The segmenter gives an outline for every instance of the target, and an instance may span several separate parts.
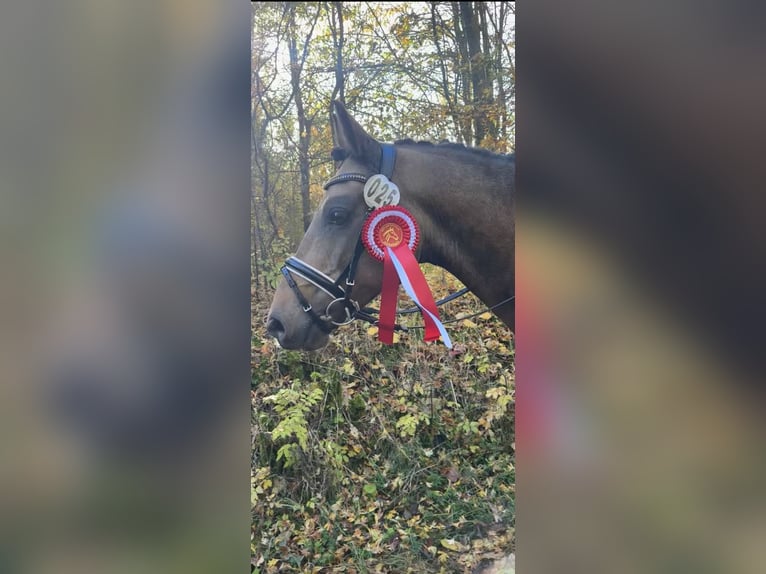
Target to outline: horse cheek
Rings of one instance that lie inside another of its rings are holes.
[[[382,281],[383,264],[365,254],[359,266],[356,282],[354,289],[354,297],[362,306],[366,305],[380,293]]]

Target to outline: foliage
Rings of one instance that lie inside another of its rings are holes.
[[[378,344],[375,331],[360,323],[342,328],[324,351],[308,354],[278,349],[262,330],[265,304],[254,312],[252,380],[253,426],[252,508],[253,516],[252,556],[255,572],[472,572],[480,563],[513,552],[515,504],[514,411],[514,345],[509,331],[489,312],[448,325],[456,347],[451,352],[439,343],[423,343],[417,330],[410,332],[391,347]],[[450,275],[426,265],[427,276],[438,297],[461,287]],[[483,307],[470,295],[445,306],[445,319],[475,313]]]
[[[288,468],[296,462],[296,452],[298,448],[306,450],[307,446],[308,432],[307,422],[305,416],[318,401],[322,399],[323,393],[321,389],[315,385],[309,388],[303,388],[300,380],[295,380],[289,389],[281,389],[273,395],[268,396],[263,399],[264,403],[272,402],[275,406],[275,410],[279,418],[279,422],[271,433],[271,440],[276,443],[279,439],[294,437],[297,443],[287,442],[277,452],[277,462],[284,457],[284,467]]]

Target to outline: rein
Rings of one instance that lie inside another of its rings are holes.
[[[454,323],[475,317],[489,311],[491,311],[515,299],[515,294],[493,305],[467,316],[444,321],[442,323],[445,325]],[[469,290],[465,289],[461,289],[461,290],[437,302],[437,306],[447,302],[465,294]],[[423,326],[414,326],[410,327],[401,327],[401,331],[406,331],[425,328]],[[410,308],[405,312],[413,312]],[[416,312],[419,308],[415,308]]]
[[[364,245],[360,234],[351,259],[338,278],[334,280],[323,272],[295,256],[288,257],[280,270],[303,310],[321,331],[328,334],[337,326],[346,325],[357,319],[365,321],[378,326],[378,319],[374,316],[379,313],[379,309],[369,308],[361,309],[357,301],[351,298],[358,262],[364,250]],[[293,274],[301,277],[333,298],[329,303],[321,316],[316,312],[301,291],[294,279]],[[396,157],[395,147],[390,144],[381,144],[381,160],[378,172],[391,179]],[[350,172],[336,175],[328,180],[323,187],[325,191],[333,185],[353,181],[365,184],[370,177],[360,173]],[[470,289],[464,288],[438,301],[435,305],[440,306],[467,293]],[[346,316],[337,322],[332,315],[333,307],[340,304]],[[421,326],[407,327],[396,324],[393,330],[402,331],[425,328]],[[420,311],[418,306],[396,312],[399,314],[408,314]],[[492,310],[514,299],[513,296],[488,308]],[[446,321],[445,324],[463,320],[480,314],[487,311],[483,310],[468,317]],[[374,209],[371,207],[367,210],[369,214]]]

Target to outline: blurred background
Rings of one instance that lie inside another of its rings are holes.
[[[164,1],[134,4],[121,2],[24,3],[3,7],[0,22],[0,73],[3,77],[0,156],[3,243],[2,322],[3,381],[0,396],[0,572],[244,572],[248,562],[249,342],[249,5],[242,2]]]
[[[764,144],[766,77],[763,73],[766,39],[755,22],[763,20],[763,9],[751,3],[648,2],[625,4],[586,1],[577,3],[519,2],[517,9],[517,150],[519,198],[517,252],[517,467],[517,561],[520,569],[537,572],[763,572],[766,523],[764,459],[763,376],[764,264],[763,219]]]

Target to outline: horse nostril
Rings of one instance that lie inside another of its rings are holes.
[[[284,326],[280,320],[274,317],[269,317],[266,329],[268,334],[278,339],[285,334],[285,330]]]

